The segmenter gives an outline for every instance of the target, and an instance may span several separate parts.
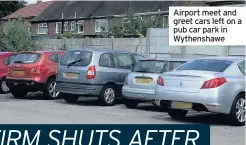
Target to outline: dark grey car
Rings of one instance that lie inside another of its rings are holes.
[[[139,59],[144,59],[144,57],[138,54],[129,52],[110,49],[72,49],[67,52],[62,59],[58,67],[58,74],[57,81],[56,90],[62,93],[63,98],[69,103],[76,102],[80,96],[90,97],[91,96],[97,96],[101,102],[105,105],[114,105],[117,96],[121,94],[123,84],[127,74],[131,71],[133,67]]]

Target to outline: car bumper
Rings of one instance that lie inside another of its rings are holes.
[[[7,75],[6,74],[6,73],[0,73],[0,80]]]
[[[168,91],[163,89],[163,87],[156,87],[156,99],[159,100],[175,101],[186,102],[196,104],[200,104],[204,106],[208,111],[218,113],[228,114],[230,113],[231,105],[231,101],[228,101],[226,93],[221,93],[216,89],[208,89],[200,90],[199,92],[195,93],[184,92]]]
[[[84,84],[76,83],[63,82],[57,81],[56,88],[56,90],[62,93],[73,94],[89,96],[91,95],[92,96],[98,96],[100,93],[103,87],[103,85]]]
[[[146,89],[132,88],[128,86],[123,86],[122,91],[123,97],[126,98],[138,100],[150,100],[150,101],[155,99],[155,90],[153,89]]]
[[[20,79],[6,78],[6,83],[9,88],[10,86],[10,90],[13,87],[20,87],[24,89],[26,88],[27,89],[31,91],[42,91],[42,90],[44,87],[45,86],[44,83],[40,83],[34,80],[28,79]]]

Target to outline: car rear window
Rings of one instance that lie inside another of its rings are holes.
[[[90,51],[76,50],[71,50],[73,51],[68,51],[62,58],[60,62],[60,65],[64,65],[66,66],[72,63],[74,64],[71,65],[76,66],[88,66],[91,62],[92,58],[92,54],[94,54]],[[77,63],[74,63],[75,61]]]
[[[4,63],[5,65],[9,65],[10,63],[14,61],[15,57],[15,55],[9,55],[6,59],[5,57]]]
[[[222,72],[226,70],[233,62],[232,61],[222,60],[204,59],[200,59],[202,60],[196,60],[189,62],[185,63],[185,64],[178,68],[176,69],[179,70],[196,70],[207,71]]]
[[[187,61],[171,61],[170,64],[170,70],[173,70],[177,68],[186,62]]]
[[[14,60],[14,63],[32,63],[36,62],[40,60],[41,54],[35,53],[20,53],[22,54],[17,54]]]
[[[168,62],[166,61],[150,60],[140,60],[136,65],[133,70],[133,72],[137,72],[150,73],[161,73],[165,72],[169,70],[168,67]]]

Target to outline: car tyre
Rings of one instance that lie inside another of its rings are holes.
[[[56,80],[54,79],[52,79],[48,81],[45,85],[44,92],[43,90],[44,95],[47,99],[54,100],[59,98],[61,96],[59,95],[60,93],[55,90],[56,84]]]
[[[104,106],[113,106],[115,105],[116,97],[116,90],[114,86],[112,85],[108,85],[104,86],[100,93],[99,98],[100,103]]]
[[[179,120],[184,119],[186,115],[188,112],[187,110],[172,109],[169,109],[168,112],[169,116],[170,116],[174,119]]]
[[[132,109],[136,108],[138,106],[139,102],[135,100],[129,99],[124,98],[123,100],[124,104],[127,108]]]
[[[228,116],[229,121],[230,125],[237,126],[244,126],[245,124],[245,94],[239,94],[234,100],[234,101],[231,108],[230,114]]]
[[[78,95],[68,94],[62,94],[62,98],[68,103],[76,103],[79,98],[79,96]]]
[[[6,83],[6,79],[4,77],[0,82],[1,87],[0,90],[0,94],[5,94],[9,93],[10,90]]]
[[[19,99],[25,98],[28,93],[29,92],[24,90],[20,88],[18,89],[10,89],[11,92],[14,98],[18,98]]]

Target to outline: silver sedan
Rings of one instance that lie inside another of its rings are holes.
[[[129,73],[125,80],[124,85],[122,89],[122,92],[125,106],[129,108],[135,108],[141,102],[143,102],[155,100],[155,89],[156,83],[158,76],[162,74],[164,72],[173,70],[187,61],[186,59],[172,58],[154,58],[156,59],[151,59],[141,60],[138,62],[134,68],[131,73]]]
[[[245,125],[245,59],[238,57],[211,57],[209,58],[195,59],[184,64],[178,68],[173,71],[164,73],[158,78],[156,88],[156,99],[161,100],[163,104],[167,104],[168,113],[171,117],[175,119],[179,119],[184,118],[189,110],[204,111],[226,114],[228,117],[228,119],[232,125]]]

